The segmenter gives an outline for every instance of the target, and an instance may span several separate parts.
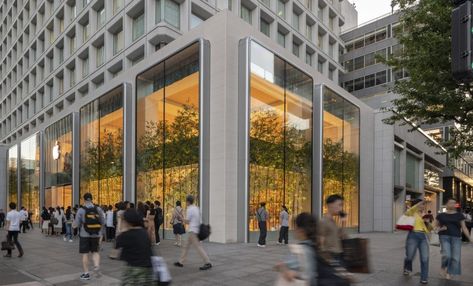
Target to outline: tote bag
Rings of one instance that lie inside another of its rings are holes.
[[[396,229],[410,231],[414,229],[415,217],[416,216],[412,216],[402,215],[399,219],[396,224]]]
[[[439,234],[438,236],[438,234],[433,232],[432,234],[431,232],[430,239],[430,245],[435,246],[440,246]]]

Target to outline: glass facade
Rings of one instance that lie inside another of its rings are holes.
[[[312,188],[312,133],[313,79],[253,41],[251,47],[250,106],[250,124],[249,135],[250,139],[249,164],[249,231],[257,230],[256,210],[261,202],[266,202],[266,207],[270,216],[268,231],[275,231],[279,225],[279,213],[283,204],[289,208],[289,214],[293,217],[302,212],[311,212]],[[292,229],[292,218],[289,225]]]
[[[199,199],[199,138],[200,134],[199,125],[199,44],[196,43],[137,76],[137,80],[136,159],[136,201],[159,200],[162,204],[165,218],[164,227],[167,229],[171,227],[170,222],[175,202],[179,200],[185,205],[185,195],[191,194]]]
[[[80,197],[87,192],[92,193],[95,203],[102,205],[104,204],[113,205],[117,202],[123,199],[123,189],[122,185],[123,175],[123,87],[119,87],[82,107],[80,111]]]
[[[360,168],[359,164],[360,118],[360,113],[359,108],[355,106],[328,88],[325,88],[323,94],[323,191],[322,195],[324,200],[330,195],[335,194],[341,194],[344,198],[344,210],[348,215],[345,227],[357,228],[359,224],[359,178]]]
[[[20,159],[21,168],[20,172],[21,188],[21,203],[20,207],[24,207],[32,214],[32,221],[39,221],[40,207],[39,179],[40,177],[40,137],[38,133],[21,142],[20,155],[21,161]]]
[[[72,205],[72,168],[73,164],[72,135],[72,115],[68,115],[45,129],[44,136],[44,144],[45,148],[44,153],[45,171],[45,206],[48,207],[62,206],[66,207]]]
[[[8,149],[8,186],[7,205],[11,202],[19,203],[18,202],[18,147],[19,146],[15,145]]]

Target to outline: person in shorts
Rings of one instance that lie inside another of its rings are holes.
[[[84,273],[80,277],[81,280],[90,280],[91,277],[89,273],[89,253],[91,253],[94,266],[94,272],[98,275],[100,274],[99,269],[100,256],[99,251],[99,240],[101,236],[101,230],[104,224],[104,214],[101,208],[95,206],[92,202],[92,196],[89,192],[84,195],[84,205],[78,210],[73,224],[73,228],[80,228],[79,234],[80,238],[79,245],[79,251],[82,255],[82,260]]]

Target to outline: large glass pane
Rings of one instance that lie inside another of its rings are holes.
[[[81,124],[80,141],[81,150],[80,155],[80,190],[81,196],[86,192],[90,192],[94,197],[94,201],[99,204],[114,204],[122,199],[123,193],[122,187],[123,165],[123,92],[121,87],[118,88],[82,107],[80,113]]]
[[[406,154],[406,187],[410,190],[419,191],[419,173],[420,161],[413,155],[408,152]]]
[[[164,11],[164,18],[167,23],[173,26],[178,29],[180,29],[180,5],[172,0],[165,0]]]
[[[40,153],[40,149],[39,134],[35,134],[26,140],[22,141],[20,150],[21,154],[21,169],[20,173],[21,177],[21,207],[25,207],[32,216],[33,221],[39,221],[40,206],[39,199],[39,175]]]
[[[133,20],[132,40],[133,42],[144,34],[145,25],[144,18],[144,14],[142,11],[142,14],[141,14],[134,19]]]
[[[157,200],[163,202],[165,217],[164,229],[170,229],[171,225],[169,223],[175,203],[179,199],[184,205],[186,194],[192,194],[198,199],[199,193],[199,53],[199,44],[193,45],[138,76],[137,83],[137,149],[136,157],[137,177],[136,185],[137,193],[136,201]]]
[[[268,225],[269,231],[276,231],[279,225],[279,213],[284,203],[289,209],[289,213],[294,216],[303,211],[311,212],[312,128],[312,79],[300,71],[261,46],[253,42],[251,48],[250,122],[249,181],[249,232],[257,229],[256,211],[261,202],[266,202],[266,206],[271,218]]]
[[[324,89],[323,136],[323,199],[333,194],[338,194],[344,196],[344,211],[348,214],[345,227],[358,227],[359,221],[359,126],[359,109],[346,100],[329,89]]]
[[[8,150],[8,189],[7,204],[11,202],[19,203],[18,202],[18,169],[17,171],[18,163],[18,147],[19,146],[15,145]]]

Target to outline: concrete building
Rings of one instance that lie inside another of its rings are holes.
[[[336,84],[341,67],[337,60],[340,43],[339,32],[344,20],[340,12],[340,1],[272,2],[252,2],[148,1],[99,1],[4,1],[0,7],[2,45],[1,140],[8,149],[2,166],[6,166],[6,192],[0,192],[0,204],[17,201],[31,210],[37,220],[41,206],[71,205],[81,203],[81,195],[91,191],[97,204],[106,205],[122,200],[134,201],[161,200],[165,212],[164,236],[170,236],[169,221],[176,200],[184,201],[187,194],[194,194],[201,208],[203,220],[212,224],[212,242],[255,241],[256,230],[255,209],[264,200],[272,218],[269,223],[270,237],[276,235],[280,206],[285,203],[293,216],[305,210],[320,215],[323,210],[322,199],[329,194],[340,193],[345,197],[345,208],[349,215],[347,225],[355,231],[374,231],[373,175],[374,123],[372,110]],[[313,62],[307,55],[312,48]]]
[[[384,145],[395,157],[394,168],[395,182],[388,181],[385,185],[379,183],[378,187],[389,185],[394,191],[394,220],[401,215],[405,199],[420,196],[424,197],[430,204],[433,211],[438,211],[448,197],[455,197],[464,207],[470,205],[473,201],[473,167],[463,157],[456,160],[449,160],[447,153],[440,156],[436,153],[443,153],[441,146],[436,147],[431,144],[435,140],[441,144],[444,136],[448,136],[448,128],[454,128],[452,124],[444,124],[437,126],[422,126],[422,130],[411,132],[405,132],[413,126],[408,124],[408,128],[402,128],[398,126],[387,126],[380,121],[387,116],[378,110],[392,106],[392,100],[400,96],[389,92],[389,88],[397,81],[409,77],[408,70],[393,70],[379,62],[376,58],[377,55],[385,57],[399,53],[403,49],[395,35],[399,26],[400,13],[392,13],[380,17],[354,28],[344,31],[341,37],[345,42],[345,53],[341,56],[346,71],[341,78],[341,84],[348,91],[371,107],[376,110],[376,140],[381,140],[383,144],[374,144],[379,148]],[[418,173],[423,179],[419,179],[419,185],[413,190],[410,183],[404,180],[404,170],[406,170],[406,176],[413,173],[404,167],[406,146],[415,146],[414,154],[410,153],[420,159]],[[390,162],[376,161],[377,163],[384,164],[387,171],[382,173],[388,173],[392,166]],[[401,175],[396,177],[396,175],[401,167]],[[379,172],[379,167],[374,169]],[[440,175],[439,170],[444,170]]]

